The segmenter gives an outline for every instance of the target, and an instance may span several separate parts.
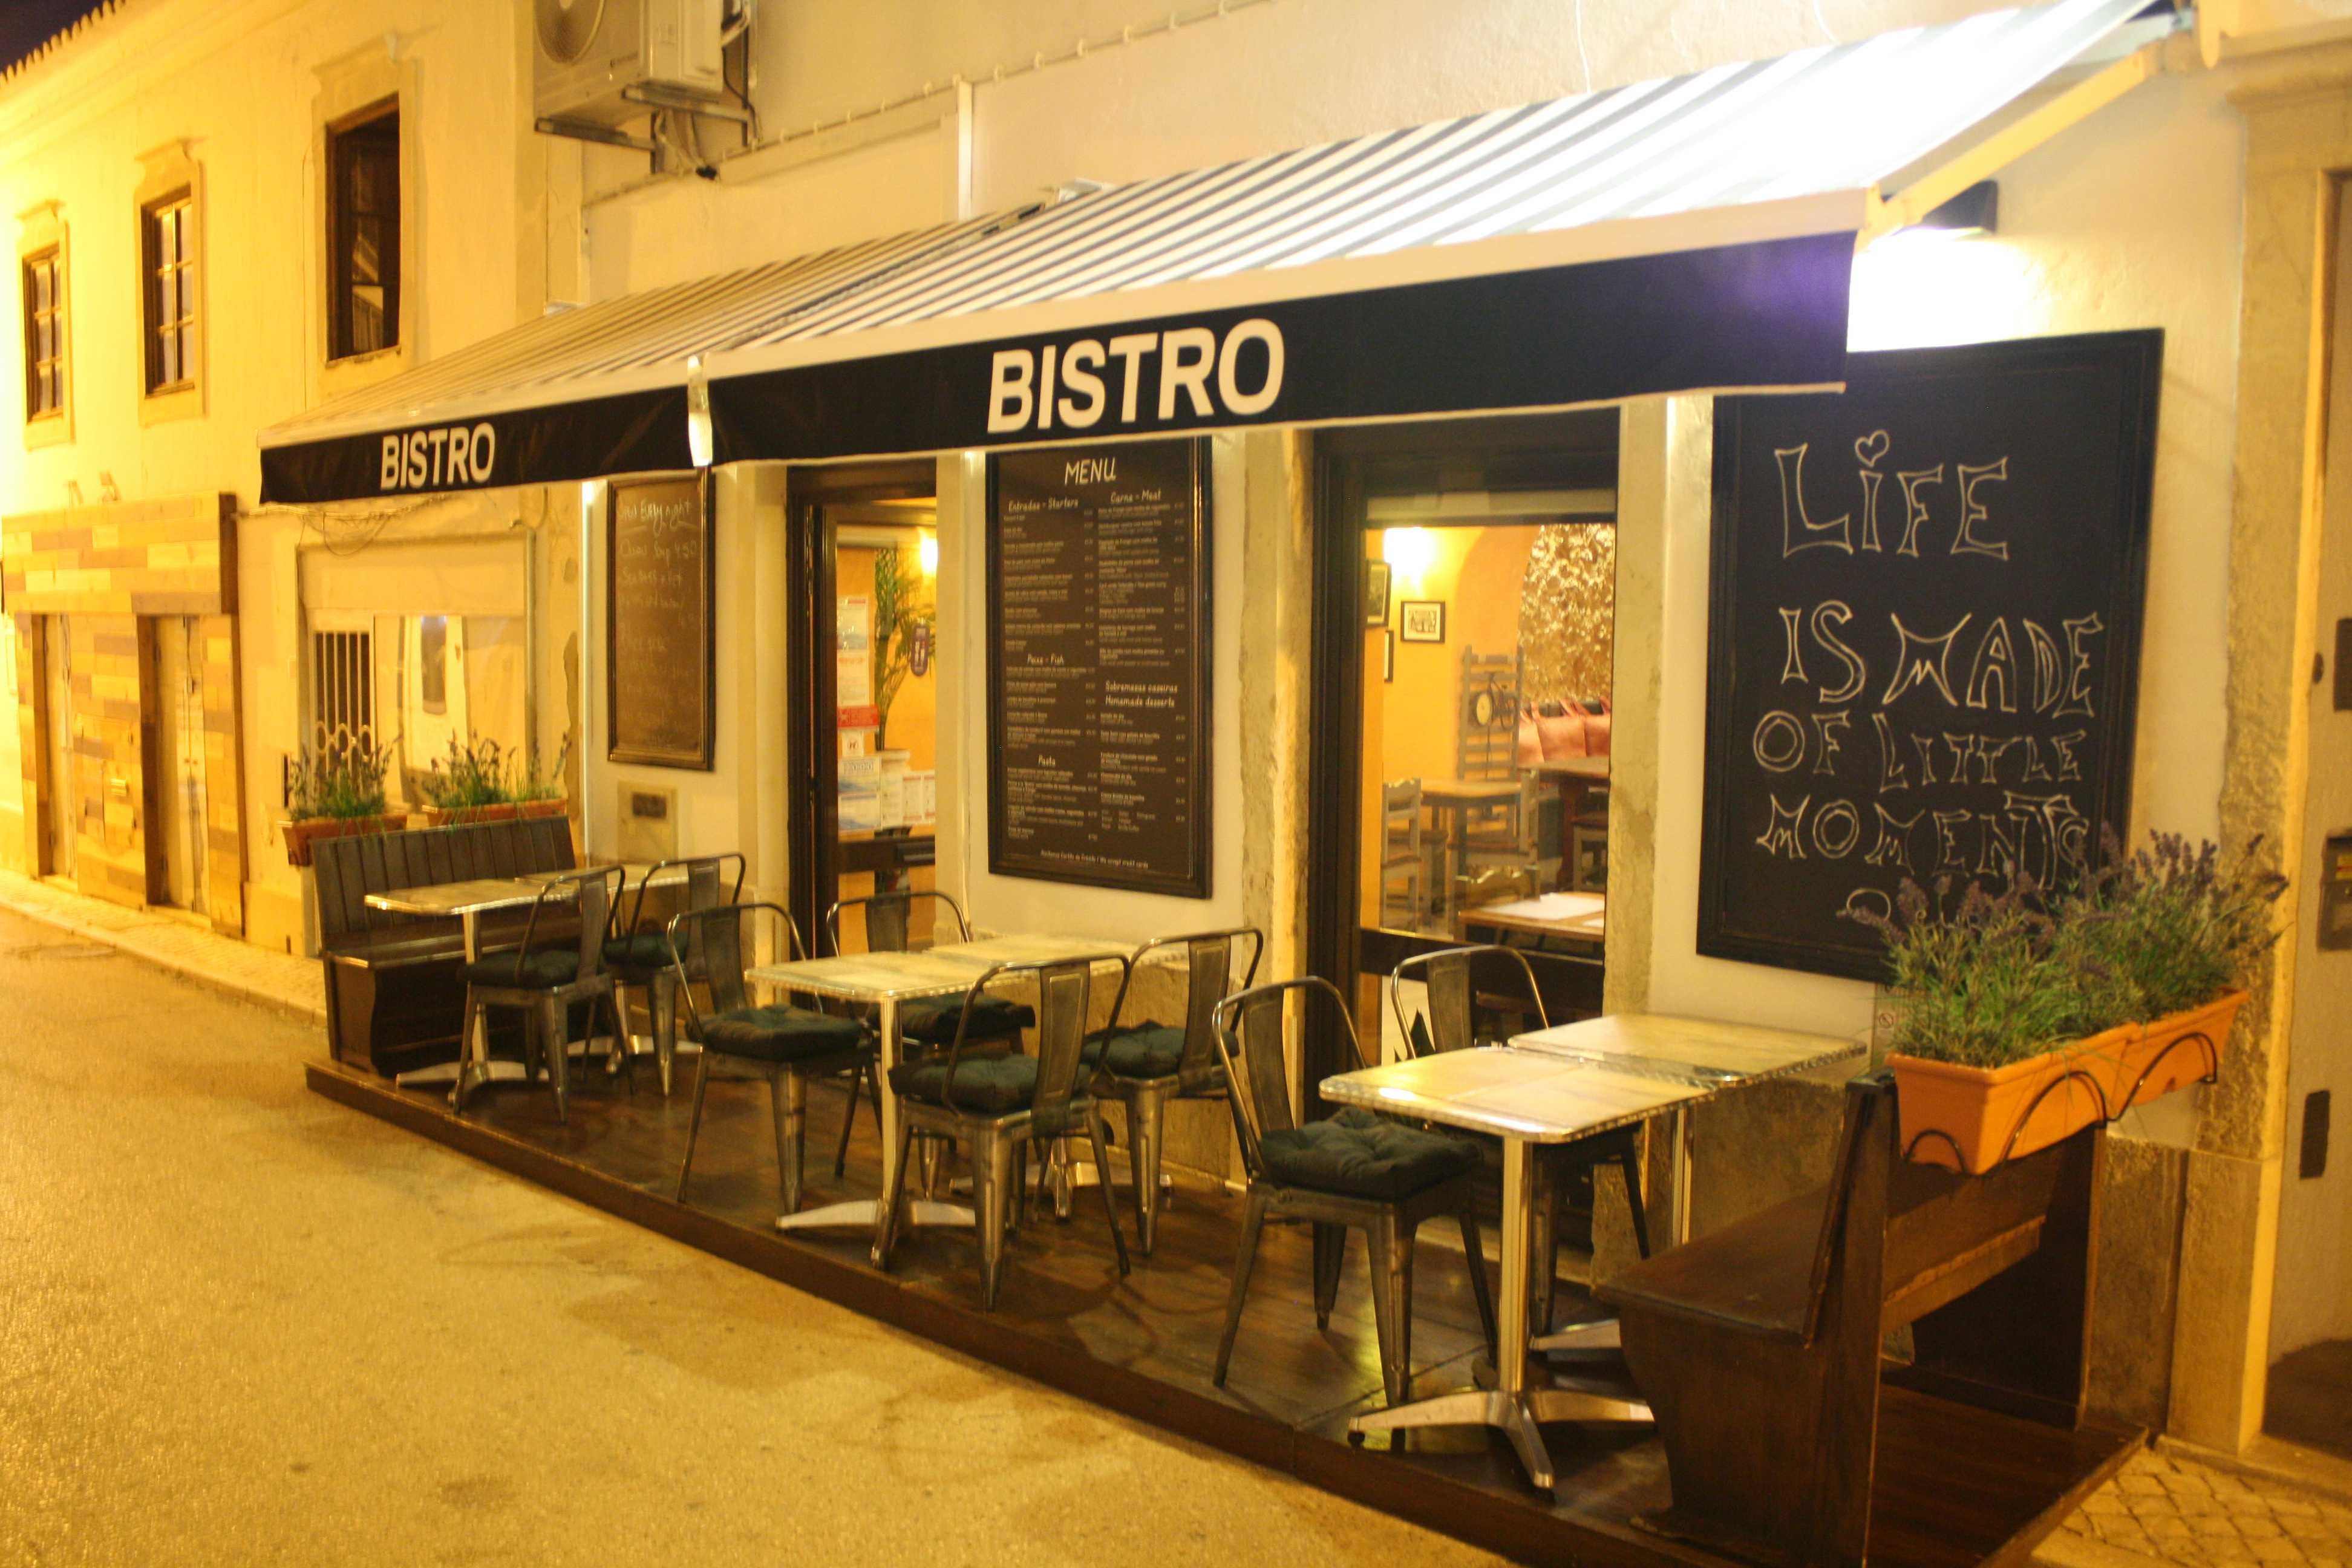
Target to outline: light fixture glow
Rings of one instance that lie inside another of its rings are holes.
[[[919,531],[919,553],[921,572],[926,578],[936,577],[939,567],[940,552],[938,538],[934,531],[926,530]]]
[[[1405,580],[1408,592],[1421,592],[1420,584],[1436,555],[1436,542],[1429,530],[1417,526],[1384,530],[1382,543],[1382,557],[1397,577]]]

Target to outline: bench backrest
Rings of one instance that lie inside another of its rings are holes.
[[[313,843],[313,864],[320,940],[409,922],[411,919],[367,908],[366,895],[403,888],[575,868],[569,818],[555,816],[324,839]]]

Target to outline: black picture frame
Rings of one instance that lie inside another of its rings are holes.
[[[715,489],[706,471],[610,481],[604,499],[604,675],[608,761],[707,772],[714,766],[716,712],[715,558]],[[623,602],[620,561],[625,510],[646,493],[663,490],[693,491],[697,560],[672,574],[683,581],[683,601],[699,623],[699,637],[690,635],[698,668],[681,668],[671,659],[647,661],[651,667],[686,678],[659,697],[633,704],[623,700],[623,683],[639,672],[635,662],[624,674],[622,654],[630,617],[639,606]],[[688,705],[688,723],[651,733],[636,716],[640,709],[674,714],[679,702]]]
[[[1390,563],[1384,560],[1368,560],[1365,564],[1365,625],[1368,629],[1386,626],[1389,618],[1391,574]]]
[[[1856,618],[1831,625],[1852,646],[1906,609],[1925,630],[1972,611],[1977,626],[2026,614],[2012,598],[1970,598],[1956,574],[1988,552],[1957,550],[1955,491],[1929,489],[1931,535],[1914,543],[1898,468],[1958,457],[1948,426],[1973,420],[1975,431],[1999,433],[2011,515],[1986,525],[1989,536],[2025,527],[2015,486],[2040,483],[2039,513],[2064,531],[2019,536],[2064,542],[2086,590],[2066,602],[2105,621],[2095,725],[2076,738],[2090,849],[2101,822],[2127,832],[2164,334],[2153,329],[1850,355],[1847,392],[1720,397],[1716,406],[1706,757],[1696,951],[1699,954],[1873,982],[1887,978],[1881,938],[1859,921],[1825,917],[1831,862],[1843,874],[1844,909],[1869,894],[1891,898],[1899,860],[1875,862],[1877,830],[1849,856],[1776,860],[1769,907],[1741,893],[1758,876],[1740,872],[1764,763],[1758,738],[1790,679],[1789,605],[1833,599]],[[1959,796],[1925,797],[1916,745],[1896,752],[1909,771],[1909,787],[1891,784],[1901,771],[1824,779],[1820,757],[1793,765],[1788,794],[1855,805],[1857,830],[1890,787],[1902,813],[1959,809]],[[1864,597],[1823,572],[1858,572],[1875,524],[1882,562],[1909,554],[1945,599],[1923,617],[1918,598]],[[1869,684],[1856,676],[1845,736],[1864,756],[1880,756],[1868,710],[1885,711],[1889,667],[1875,657]],[[1784,463],[1815,446],[1822,470],[1795,488],[1825,492],[1834,471],[1845,479],[1834,503],[1790,512]],[[1813,650],[1811,684],[1796,682],[1788,703],[1802,715],[1842,705],[1808,700],[1850,668],[1824,644],[1799,644]],[[2021,714],[2002,727],[1965,710],[1927,739],[1942,747],[1942,729],[2031,732],[2032,709],[2020,700]],[[2029,472],[2008,460],[2056,431],[2073,445]],[[2070,430],[2045,405],[2074,386],[2087,416]],[[1891,474],[1878,512],[1856,480],[1857,465]],[[1790,517],[1822,539],[1852,521],[1851,548],[1842,552],[1789,531]],[[1887,411],[1951,411],[1942,431]],[[1980,872],[1981,843],[1953,884],[2001,879]],[[2094,474],[2107,476],[2097,496],[2060,493]],[[1915,456],[1887,450],[1887,428],[1901,428]],[[1979,763],[1988,789],[2008,786],[1997,763]],[[1898,747],[1916,720],[1896,718],[1887,726]],[[1814,576],[1800,588],[1790,563],[1801,555]],[[1914,864],[1912,879],[1927,885],[1943,868]],[[1743,495],[1764,521],[1743,518]],[[2027,583],[2053,581],[2046,564]]]
[[[1446,602],[1442,600],[1401,601],[1399,606],[1398,639],[1405,643],[1440,645],[1446,641]],[[1417,634],[1413,627],[1416,612],[1427,613],[1433,612],[1435,624],[1433,635]]]
[[[989,869],[992,875],[1197,899],[1212,897],[1214,830],[1213,683],[1214,628],[1212,567],[1213,521],[1209,488],[1212,441],[1203,436],[991,455],[988,460],[985,566],[987,644]],[[1169,866],[1159,869],[1083,864],[1067,854],[1053,860],[1009,842],[1007,761],[1013,753],[1004,718],[1005,644],[1003,531],[1004,462],[1042,459],[1072,465],[1114,460],[1130,454],[1148,459],[1169,458],[1180,453],[1186,514],[1187,597],[1196,621],[1179,700],[1193,743],[1181,773],[1187,801],[1188,836]]]

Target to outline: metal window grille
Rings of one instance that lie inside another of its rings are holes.
[[[373,739],[373,675],[371,633],[362,631],[317,631],[312,634],[310,680],[313,731],[329,747],[363,737]]]

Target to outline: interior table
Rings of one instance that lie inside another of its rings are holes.
[[[1533,950],[1543,951],[1548,943],[1562,942],[1574,952],[1585,952],[1602,944],[1605,935],[1606,895],[1599,892],[1554,892],[1529,899],[1514,900],[1469,908],[1463,914],[1465,939],[1479,940],[1484,932],[1506,945],[1513,935],[1531,938]]]
[[[1516,780],[1438,779],[1423,781],[1422,793],[1423,805],[1449,817],[1445,834],[1447,866],[1441,890],[1441,912],[1449,919],[1453,913],[1456,885],[1466,862],[1469,817],[1474,811],[1517,805],[1521,788]]]
[[[778,1216],[776,1229],[864,1227],[876,1232],[875,1263],[880,1267],[879,1222],[896,1197],[896,1151],[899,1111],[889,1071],[899,1063],[898,1008],[904,1002],[957,995],[966,992],[985,971],[996,964],[1119,961],[1129,956],[1127,947],[1097,940],[1044,935],[1007,935],[910,952],[874,952],[761,965],[747,972],[747,978],[781,990],[875,1005],[882,1068],[877,1076],[881,1131],[883,1190],[879,1199],[849,1201]],[[970,1208],[923,1197],[910,1201],[905,1218],[911,1225],[972,1225],[976,1217]]]
[[[1351,1441],[1373,1432],[1452,1425],[1483,1425],[1504,1432],[1537,1488],[1550,1491],[1556,1474],[1538,1426],[1544,1421],[1646,1422],[1647,1404],[1612,1385],[1571,1377],[1539,1385],[1528,1376],[1528,1353],[1549,1345],[1530,1333],[1531,1310],[1549,1298],[1533,1280],[1534,1147],[1570,1142],[1672,1111],[1679,1123],[1689,1106],[1744,1082],[1826,1065],[1859,1052],[1853,1041],[1672,1017],[1607,1017],[1533,1033],[1509,1046],[1444,1053],[1334,1076],[1319,1086],[1326,1100],[1496,1136],[1502,1144],[1502,1273],[1495,1388],[1449,1394],[1355,1417],[1349,1426]],[[1677,1208],[1688,1184],[1677,1167]]]
[[[1589,793],[1595,784],[1605,784],[1611,777],[1611,760],[1607,755],[1549,759],[1525,766],[1527,771],[1557,785],[1559,808],[1559,842],[1561,852],[1559,889],[1569,889],[1572,878],[1574,858],[1572,845],[1574,823],[1582,811]]]

